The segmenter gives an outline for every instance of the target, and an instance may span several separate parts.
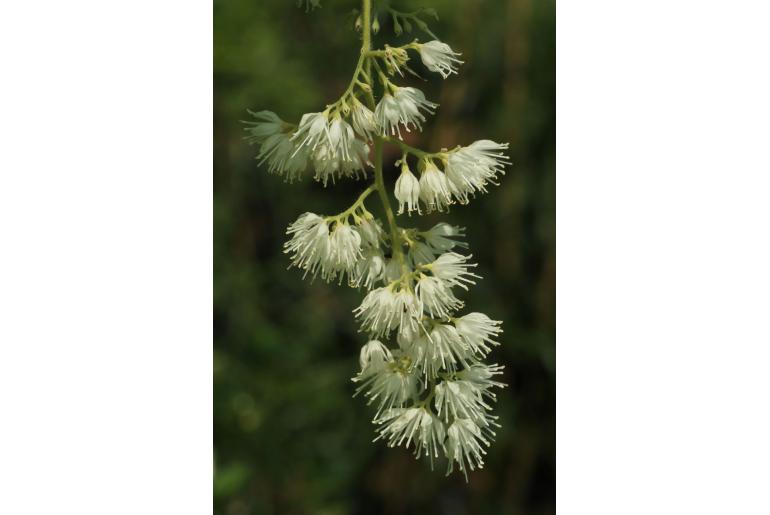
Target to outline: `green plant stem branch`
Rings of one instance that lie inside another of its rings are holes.
[[[359,88],[364,89],[361,82],[358,80],[364,69],[364,65],[369,60],[363,51],[360,56],[353,74],[353,76],[347,88],[335,103],[326,108],[333,108],[341,104],[352,94],[355,87],[359,85]]]
[[[365,55],[372,58],[376,57],[383,58],[388,57],[393,50],[408,50],[412,49],[415,50],[419,49],[419,44],[417,40],[397,47],[390,47],[386,44],[386,49],[371,50],[367,51]]]
[[[441,153],[430,153],[410,146],[406,144],[398,138],[384,136],[383,140],[387,142],[398,146],[406,153],[410,153],[414,155],[419,158],[431,158],[436,156]]]
[[[336,215],[324,218],[327,222],[345,220],[350,216],[355,214],[356,210],[360,208],[365,212],[367,212],[363,204],[366,198],[377,189],[376,185],[372,184],[364,190],[350,207],[344,211]]]

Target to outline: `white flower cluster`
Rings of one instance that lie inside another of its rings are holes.
[[[312,213],[303,213],[287,230],[287,234],[291,236],[290,240],[284,244],[284,252],[291,255],[292,265],[304,271],[304,277],[310,274],[313,279],[320,274],[321,278],[329,282],[338,278],[341,283],[346,274],[350,284],[369,283],[380,278],[381,273],[377,273],[375,277],[368,277],[372,272],[362,265],[373,255],[381,256],[380,243],[384,237],[380,222],[374,219],[371,214],[362,209],[362,213],[353,215],[355,222],[351,225],[346,217],[325,217]]]
[[[416,178],[405,161],[402,164],[401,173],[395,184],[394,194],[399,203],[399,213],[416,211],[421,215],[420,202],[424,204],[426,212],[443,211],[454,203],[467,204],[472,196],[479,192],[486,193],[488,184],[496,184],[497,176],[505,173],[504,168],[511,163],[503,151],[509,147],[507,143],[503,144],[488,140],[479,140],[466,147],[459,147],[451,151],[442,152],[424,157],[419,161],[420,179]],[[440,160],[444,167],[443,171],[436,166],[434,159]]]
[[[464,473],[483,466],[483,457],[499,426],[491,412],[503,367],[484,362],[502,334],[501,323],[480,312],[460,313],[465,303],[457,296],[480,279],[466,247],[463,228],[440,222],[428,230],[398,227],[391,209],[383,179],[382,145],[389,142],[402,148],[401,172],[394,184],[399,213],[443,211],[454,203],[465,204],[477,193],[485,193],[511,163],[504,152],[509,145],[488,140],[477,141],[468,146],[430,153],[406,145],[402,140],[403,133],[422,129],[427,115],[435,113],[438,104],[428,101],[420,89],[395,85],[389,79],[410,70],[408,49],[418,51],[425,68],[446,78],[458,72],[460,54],[438,40],[372,51],[370,45],[370,20],[363,20],[364,44],[356,71],[345,94],[323,111],[304,114],[297,125],[286,122],[270,111],[250,112],[254,119],[246,124],[248,143],[259,145],[258,160],[271,173],[282,175],[289,182],[299,179],[309,168],[324,186],[342,177],[365,178],[368,165],[374,167],[375,179],[350,208],[332,217],[306,212],[288,227],[284,252],[290,256],[291,264],[308,276],[367,290],[361,304],[352,312],[369,340],[360,351],[360,372],[353,378],[358,389],[377,409],[373,422],[378,426],[378,437],[391,446],[413,447],[416,456],[447,459],[447,474],[456,467]],[[366,197],[377,190],[387,218],[387,228],[364,207]],[[417,159],[418,179],[408,166],[409,155]],[[308,9],[319,6],[319,0],[298,0]],[[375,165],[369,162],[370,145],[375,146]],[[382,88],[376,90],[373,78],[379,78]]]
[[[338,113],[331,115],[327,112],[308,113],[302,116],[300,123],[296,127],[280,119],[275,113],[268,111],[252,113],[256,121],[246,121],[247,141],[252,144],[258,143],[261,147],[257,157],[260,165],[267,163],[269,172],[284,176],[289,183],[299,179],[310,164],[315,171],[314,179],[326,185],[331,178],[332,184],[336,178],[345,177],[359,178],[366,175],[365,166],[370,165],[368,157],[371,149],[365,141],[357,138],[356,133],[368,138],[375,128],[362,119],[361,108],[366,109],[359,101],[357,108],[352,111],[351,118],[353,125],[349,123]],[[369,110],[370,118],[374,118]]]
[[[403,237],[409,248],[402,264],[383,256],[383,286],[366,285],[370,290],[359,307],[354,310],[363,330],[372,338],[362,349],[360,358],[361,370],[353,380],[361,385],[357,389],[378,406],[374,422],[380,426],[378,439],[385,439],[390,446],[414,444],[415,454],[428,456],[432,461],[441,455],[449,459],[448,472],[456,465],[464,472],[483,466],[483,445],[488,445],[494,436],[496,418],[489,413],[495,396],[490,390],[504,385],[491,378],[502,373],[502,367],[481,362],[497,343],[496,338],[502,331],[500,323],[481,313],[455,314],[465,304],[455,296],[454,287],[466,288],[481,277],[472,272],[474,264],[468,262],[470,257],[453,251],[467,246],[461,240],[463,229],[440,222],[428,231],[404,230]],[[392,334],[396,335],[397,348],[391,349],[381,342]]]

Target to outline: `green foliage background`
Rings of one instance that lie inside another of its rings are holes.
[[[441,218],[467,228],[467,240],[484,280],[463,297],[469,308],[504,321],[502,345],[493,351],[490,360],[506,365],[505,380],[510,386],[499,393],[497,411],[503,425],[481,471],[471,474],[467,485],[461,474],[445,478],[443,462],[434,471],[403,449],[390,449],[373,440],[372,410],[352,394],[358,351],[366,338],[358,334],[351,310],[359,304],[363,293],[332,284],[304,282],[282,253],[285,227],[302,212],[336,213],[346,208],[365,185],[351,180],[326,189],[309,179],[289,186],[256,165],[255,150],[244,143],[240,120],[246,118],[246,109],[269,109],[292,121],[335,100],[348,84],[360,44],[347,13],[359,6],[355,0],[322,0],[323,8],[307,15],[293,0],[214,0],[214,242],[214,449],[215,453],[214,512],[220,514],[342,515],[350,514],[542,514],[554,512],[555,452],[555,264],[555,39],[554,0],[437,0],[392,2],[403,11],[424,6],[436,7],[442,20],[430,24],[436,34],[464,56],[461,74],[444,81],[434,73],[407,80],[442,105],[423,132],[409,135],[408,144],[434,150],[483,138],[510,142],[513,164],[499,187],[444,216],[399,218],[401,225],[429,227]],[[393,41],[389,19],[383,15],[374,46]],[[393,149],[386,156],[386,180],[391,187],[398,171],[391,165],[399,157]],[[376,197],[370,197],[369,209],[379,214]]]

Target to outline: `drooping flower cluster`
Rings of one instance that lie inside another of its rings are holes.
[[[322,111],[304,114],[297,125],[286,122],[271,111],[250,112],[255,120],[247,122],[247,142],[260,146],[256,159],[271,173],[281,175],[289,182],[300,179],[308,169],[325,186],[342,178],[366,178],[368,166],[374,168],[375,180],[348,209],[336,215],[302,214],[288,228],[284,251],[303,275],[366,290],[362,302],[352,313],[368,338],[359,355],[360,372],[353,378],[357,391],[376,407],[377,438],[390,446],[412,447],[417,457],[446,458],[448,474],[456,467],[464,473],[483,467],[483,457],[500,424],[491,412],[496,397],[493,390],[505,386],[498,379],[504,367],[484,362],[502,334],[501,323],[480,312],[464,312],[462,293],[481,279],[464,242],[464,229],[442,222],[427,230],[397,226],[384,187],[381,146],[386,143],[397,145],[403,152],[394,188],[399,214],[441,212],[456,204],[466,204],[478,193],[486,193],[510,163],[504,152],[509,145],[483,139],[467,146],[431,153],[410,147],[401,140],[405,132],[420,130],[437,107],[418,88],[395,85],[391,79],[415,72],[409,68],[409,50],[417,51],[425,68],[445,79],[457,73],[461,55],[437,40],[372,51],[369,47],[372,21],[359,19],[364,35],[361,57],[349,87],[340,98]],[[409,20],[417,23],[422,31],[433,35],[415,13],[401,13],[390,7],[396,30],[410,30]],[[366,198],[377,190],[387,217],[387,228],[365,208]],[[309,10],[318,6],[319,0],[297,1]],[[417,175],[411,171],[410,160],[416,164]],[[373,145],[375,164],[369,161]]]
[[[385,439],[390,446],[414,444],[415,454],[429,456],[431,460],[442,455],[449,459],[449,471],[456,465],[465,473],[483,465],[481,444],[489,444],[498,420],[490,412],[495,396],[490,390],[503,384],[491,378],[502,373],[502,366],[484,364],[483,360],[498,343],[496,339],[502,331],[500,323],[479,312],[457,315],[465,303],[456,296],[456,288],[466,289],[481,277],[472,271],[476,265],[469,262],[469,256],[454,252],[467,246],[460,240],[464,230],[441,222],[428,231],[405,229],[401,234],[408,250],[400,257],[386,258],[385,269],[395,262],[397,271],[393,277],[385,277],[381,286],[370,285],[370,290],[359,307],[354,310],[363,330],[372,340],[362,348],[361,370],[354,380],[364,394],[378,409],[375,422],[379,427],[379,438]],[[394,334],[398,348],[389,349],[380,342]]]
[[[315,171],[314,178],[326,186],[331,179],[332,184],[337,178],[346,177],[359,178],[366,175],[365,169],[369,162],[370,149],[366,141],[356,138],[356,132],[361,133],[362,128],[360,119],[353,119],[355,126],[347,122],[339,112],[332,114],[328,112],[307,113],[302,117],[297,127],[282,121],[275,113],[267,111],[257,113],[252,113],[256,121],[246,121],[246,129],[249,134],[246,139],[252,144],[261,144],[261,149],[257,156],[260,164],[267,163],[269,172],[284,176],[289,183],[299,179],[310,165]]]
[[[420,174],[419,181],[414,175],[406,162],[402,163],[401,174],[396,183],[394,194],[399,203],[399,214],[403,212],[405,207],[409,213],[416,211],[421,214],[420,201],[427,213],[445,210],[454,203],[467,204],[477,192],[486,193],[488,184],[497,184],[497,176],[505,173],[504,168],[511,163],[503,151],[508,148],[508,144],[502,144],[487,140],[479,140],[466,147],[459,147],[450,151],[444,151],[421,157],[418,163]],[[442,163],[443,171],[435,164],[436,159]]]

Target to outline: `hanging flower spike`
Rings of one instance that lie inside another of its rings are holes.
[[[258,146],[257,160],[269,173],[281,175],[290,183],[312,167],[315,180],[326,186],[344,178],[366,178],[370,167],[375,177],[351,206],[336,215],[326,216],[305,212],[289,225],[284,250],[293,266],[308,276],[364,289],[362,303],[352,311],[366,340],[359,354],[360,370],[354,375],[355,395],[362,394],[375,407],[376,440],[411,449],[416,457],[446,458],[448,474],[457,466],[464,474],[483,466],[482,458],[500,426],[492,410],[503,367],[482,362],[499,342],[501,323],[481,313],[457,314],[465,305],[455,294],[455,286],[466,290],[479,279],[469,255],[457,253],[468,246],[463,228],[440,222],[427,230],[397,226],[386,188],[383,145],[391,144],[401,148],[400,171],[392,192],[398,202],[398,214],[443,212],[455,203],[464,204],[496,182],[511,162],[505,153],[509,145],[487,140],[430,153],[402,142],[403,132],[421,131],[428,118],[438,107],[418,89],[392,83],[409,68],[409,50],[416,50],[427,69],[446,78],[458,72],[460,54],[434,36],[421,16],[437,16],[434,10],[422,8],[412,13],[401,13],[383,3],[379,12],[390,11],[395,30],[411,31],[412,24],[435,40],[372,50],[371,35],[379,29],[379,20],[372,20],[372,0],[363,0],[356,24],[363,41],[354,74],[342,96],[319,112],[304,113],[297,125],[283,121],[274,111],[249,112],[253,119],[245,123],[247,143]],[[364,202],[376,190],[385,215],[383,223],[371,214]],[[320,6],[320,0],[296,0],[309,11]],[[407,160],[416,160],[418,174],[413,174]]]

